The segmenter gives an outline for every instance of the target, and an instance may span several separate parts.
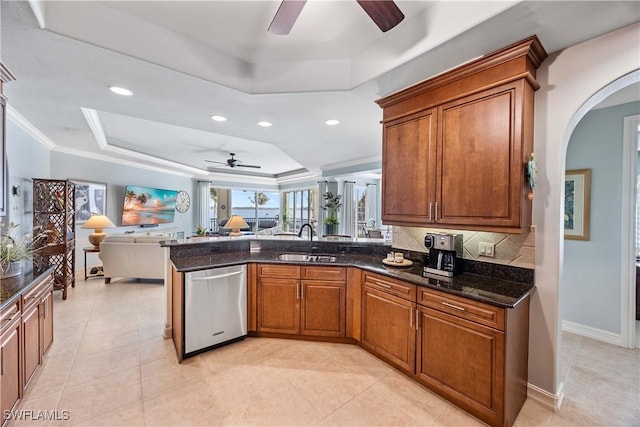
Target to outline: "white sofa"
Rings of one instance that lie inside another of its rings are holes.
[[[99,258],[102,260],[105,283],[110,283],[111,279],[116,277],[154,279],[164,279],[164,250],[158,242],[165,240],[170,240],[172,237],[141,235],[116,235],[107,236],[100,246]]]

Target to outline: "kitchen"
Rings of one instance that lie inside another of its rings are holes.
[[[536,281],[539,282],[538,289],[543,285],[541,298],[546,298],[547,292],[549,291],[554,292],[550,289],[546,289],[546,286],[550,286],[553,289],[554,278],[545,276],[548,274],[552,274],[553,268],[550,270],[543,270],[542,276],[536,273]],[[536,246],[536,251],[538,252],[543,251],[548,256],[553,259],[552,254],[557,253],[557,249],[553,248],[553,243],[548,242],[546,232],[541,235],[538,235],[539,239]],[[530,375],[540,375],[540,378],[544,378],[538,383],[544,390],[555,390],[555,385],[551,385],[554,380],[550,378],[546,372],[540,372],[539,369],[534,367],[534,368],[530,370]],[[534,223],[539,225],[542,224],[548,224],[553,222],[553,208],[551,212],[543,210],[536,211],[534,208]],[[534,352],[538,351],[542,353],[531,358],[535,360],[546,360],[550,357],[545,349],[549,348],[548,338],[546,334],[544,334],[546,338],[543,338],[540,345],[531,346]],[[548,139],[542,136],[546,135],[545,129],[554,129],[553,132],[561,132],[565,127],[561,125],[548,126],[550,125],[544,126],[540,129],[536,128],[536,135],[542,139]],[[549,191],[553,193],[554,191],[548,183],[543,180],[540,184],[540,189],[537,191],[542,191],[544,195]],[[538,306],[535,311],[536,315],[532,318],[532,323],[536,323],[536,316],[543,316],[547,309],[548,308],[542,309],[542,307]],[[606,57],[609,53],[605,53],[605,50],[600,43],[594,42],[590,47],[596,46],[602,48],[601,54]],[[541,164],[543,164],[542,160],[550,155],[537,151],[538,157]],[[560,66],[564,64],[567,68],[571,69],[571,67],[566,64],[561,57],[561,59],[557,59],[555,65]],[[554,263],[554,261],[549,261],[547,257],[537,256],[537,262],[549,262]],[[549,215],[552,217],[543,222],[539,217],[536,221],[536,215]],[[586,86],[590,88],[594,87],[598,88],[602,86],[601,84],[593,83],[588,82]],[[575,83],[573,82],[568,87],[574,88],[574,85],[579,85],[580,80],[578,79]],[[555,138],[547,138],[551,141],[562,140],[562,138]],[[543,317],[541,324],[546,324],[547,320]],[[567,108],[572,112],[567,114],[572,114],[576,109]],[[562,120],[555,115],[553,120]],[[574,49],[579,53],[582,52],[579,48]],[[544,117],[544,114],[537,114],[538,117]],[[559,96],[555,91],[552,96]],[[565,101],[569,99],[576,99],[570,97],[568,98],[564,98]],[[538,202],[539,199],[534,199],[534,204]],[[550,306],[543,304],[546,307],[554,306],[553,302]],[[555,181],[560,175],[556,177],[551,180]],[[557,86],[562,88],[566,86],[561,85]],[[591,92],[586,93],[595,93],[595,89]],[[552,332],[551,337],[556,336]],[[595,79],[599,83],[601,80]],[[604,76],[608,75],[605,71]],[[538,145],[536,146],[539,148],[542,146]],[[586,83],[583,79],[582,83]],[[555,345],[551,345],[552,349]],[[539,306],[542,303],[538,302]],[[540,241],[540,236],[542,237]]]

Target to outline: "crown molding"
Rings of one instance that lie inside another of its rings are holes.
[[[7,119],[13,123],[35,140],[50,150],[55,149],[57,145],[37,128],[33,124],[10,105],[7,105]]]
[[[90,159],[112,163],[135,168],[148,170],[167,174],[192,178],[192,174],[160,167],[158,166],[146,164],[139,162],[126,160],[114,157],[108,155],[92,153],[67,147],[58,146],[54,151],[65,154],[67,154]]]

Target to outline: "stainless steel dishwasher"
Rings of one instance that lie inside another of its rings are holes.
[[[246,265],[240,265],[185,273],[185,357],[231,342],[243,339],[247,334],[247,280]]]

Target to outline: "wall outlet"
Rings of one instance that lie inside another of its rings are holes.
[[[495,255],[495,244],[488,242],[480,242],[479,245],[479,250],[478,252],[480,256],[490,257],[494,257]]]

